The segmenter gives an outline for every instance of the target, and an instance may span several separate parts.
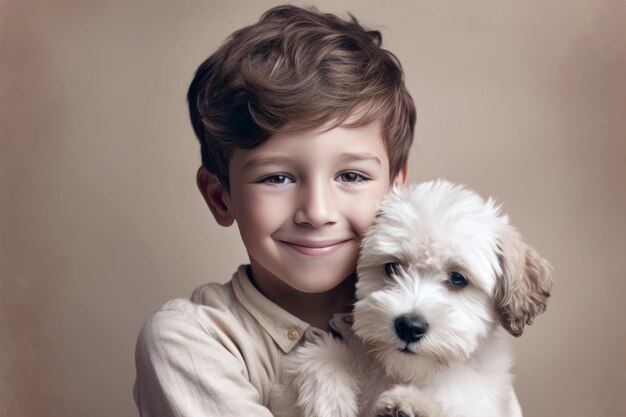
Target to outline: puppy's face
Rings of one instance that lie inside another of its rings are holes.
[[[485,201],[473,192],[447,182],[439,181],[418,185],[394,192],[384,200],[374,225],[365,236],[357,268],[358,277],[354,327],[355,333],[369,344],[390,375],[406,380],[419,379],[455,362],[467,359],[500,322],[511,332],[514,324],[503,322],[505,315],[507,321],[524,320],[528,324],[535,315],[518,305],[521,318],[510,308],[511,299],[526,299],[524,295],[513,296],[524,277],[507,278],[507,267],[504,261],[514,256],[505,253],[503,239],[513,236],[515,242],[520,243],[519,236],[508,224],[507,218],[500,215],[492,200]],[[544,308],[551,280],[547,274],[543,306],[533,306],[535,314]],[[519,262],[528,262],[525,245]],[[543,267],[549,272],[549,266],[544,262]],[[515,283],[510,283],[510,279],[520,279]]]

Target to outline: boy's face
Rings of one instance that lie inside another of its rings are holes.
[[[378,123],[354,128],[337,127],[322,133],[290,133],[276,134],[257,148],[235,151],[229,163],[230,192],[221,192],[222,210],[219,214],[211,207],[221,225],[233,220],[237,222],[241,236],[250,258],[253,275],[256,281],[267,288],[276,288],[286,285],[301,292],[314,293],[332,290],[355,270],[361,237],[373,221],[378,204],[393,184],[389,176],[389,162]],[[393,180],[398,184],[405,182],[405,171]]]

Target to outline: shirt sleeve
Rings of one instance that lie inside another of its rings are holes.
[[[262,405],[260,393],[249,381],[247,369],[242,361],[226,347],[192,316],[184,311],[168,310],[161,310],[149,318],[139,334],[135,355],[137,377],[134,388],[134,397],[142,417],[208,417],[215,416],[226,417],[245,416],[272,417],[272,413]]]

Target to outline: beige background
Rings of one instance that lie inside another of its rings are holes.
[[[257,19],[275,1],[144,1],[140,2],[0,1],[1,270],[0,303],[0,415],[13,417],[56,416],[136,416],[132,395],[135,338],[144,320],[170,298],[189,295],[193,288],[207,281],[224,281],[246,257],[235,228],[223,229],[214,224],[194,184],[200,155],[186,114],[185,91],[196,67],[230,32]],[[344,15],[346,10],[384,33],[384,44],[401,58],[419,113],[416,141],[411,157],[412,181],[443,177],[465,183],[481,193],[497,197],[525,237],[556,268],[556,285],[549,309],[521,339],[515,339],[517,390],[527,416],[626,416],[625,244],[626,174],[626,1],[315,1],[321,9]]]

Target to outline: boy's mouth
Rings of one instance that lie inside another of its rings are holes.
[[[340,249],[344,244],[353,240],[354,239],[340,239],[336,240],[325,240],[321,241],[303,240],[295,240],[291,241],[279,240],[278,242],[302,254],[312,256],[323,256],[331,254]]]

